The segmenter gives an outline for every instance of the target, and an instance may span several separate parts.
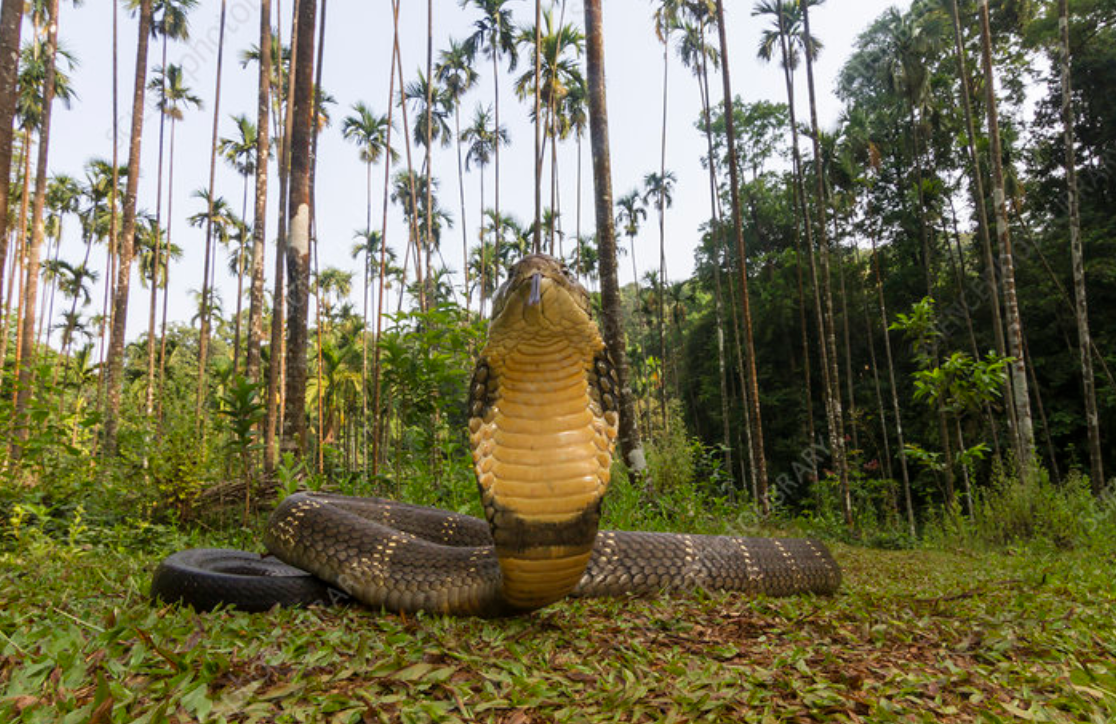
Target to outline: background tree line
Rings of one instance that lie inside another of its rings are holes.
[[[188,87],[175,48],[187,37],[197,0],[141,0],[112,7],[120,30],[138,34],[134,78],[119,90],[127,157],[92,158],[72,175],[48,173],[51,111],[76,93],[68,78],[76,60],[58,40],[67,2],[4,0],[0,28],[0,128],[0,220],[0,422],[9,433],[4,475],[58,501],[87,490],[94,475],[157,512],[189,513],[217,497],[252,503],[300,475],[463,507],[471,488],[463,392],[493,296],[510,263],[531,250],[562,256],[593,292],[607,331],[630,365],[623,457],[639,472],[643,445],[684,458],[710,494],[757,509],[828,516],[842,526],[881,526],[914,535],[918,522],[939,508],[972,515],[1001,473],[1031,486],[1086,477],[1098,496],[1114,461],[1100,440],[1116,411],[1110,354],[1115,111],[1107,89],[1116,78],[1116,2],[922,0],[872,20],[840,75],[841,121],[831,129],[819,125],[813,67],[824,52],[824,28],[810,28],[810,12],[821,0],[759,0],[750,13],[765,30],[756,49],[727,44],[720,2],[663,0],[651,6],[663,61],[661,149],[636,188],[618,190],[604,217],[586,218],[591,200],[561,198],[560,174],[583,174],[582,156],[599,164],[588,54],[596,28],[570,16],[563,2],[531,10],[510,0],[465,0],[473,32],[436,50],[430,38],[423,66],[409,80],[395,52],[390,100],[335,99],[323,84],[322,53],[328,22],[326,2],[299,0],[284,10],[260,0],[258,44],[241,49],[224,48],[225,2],[220,3],[221,43],[212,93]],[[672,67],[685,67],[701,106],[685,109],[706,141],[710,213],[699,230],[693,277],[670,279],[664,218],[671,213],[677,177],[668,164],[667,115],[680,112],[666,80]],[[314,188],[318,138],[340,133],[365,166],[366,206],[350,241],[352,268],[318,267]],[[511,145],[495,78],[508,77],[534,123],[535,207],[519,216],[501,205],[500,157]],[[744,101],[725,71],[728,53],[754,52],[782,76],[788,102]],[[175,178],[176,128],[183,122],[212,124],[208,183]],[[205,259],[191,323],[167,324],[167,279],[185,252]],[[258,74],[255,111],[221,104],[222,66]],[[140,148],[159,146],[156,198],[138,198]],[[616,265],[657,256],[658,268],[620,289]],[[172,238],[183,221],[205,232],[202,248],[181,249]],[[63,228],[81,228],[82,258],[61,256]],[[661,466],[640,478],[649,498],[672,484]],[[191,209],[171,208],[174,183],[197,184]],[[147,330],[126,330],[128,305],[147,303]],[[460,244],[466,268],[449,270],[440,257],[444,243]],[[217,164],[226,164],[242,177],[240,188],[216,188]],[[216,295],[219,266],[236,282],[232,304]],[[558,166],[558,145],[577,148],[577,169]],[[457,176],[460,198],[439,195],[439,176]],[[407,238],[388,240],[388,216],[404,219]],[[144,111],[159,112],[157,138],[144,136]],[[493,103],[472,103],[471,92],[492,83]],[[453,165],[437,166],[434,147],[452,148]],[[481,203],[466,207],[466,173]],[[268,220],[268,197],[279,200],[279,214]]]

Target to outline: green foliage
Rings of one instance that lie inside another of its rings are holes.
[[[242,375],[236,374],[229,383],[223,386],[218,399],[217,415],[224,423],[227,436],[222,448],[231,456],[235,456],[241,463],[240,475],[248,482],[253,478],[252,455],[261,448],[260,438],[260,426],[265,417],[266,409],[260,398],[261,384],[252,382]]]
[[[705,533],[723,531],[740,515],[741,510],[732,504],[726,494],[732,487],[732,478],[722,469],[723,457],[720,450],[704,446],[701,442],[687,435],[678,420],[673,420],[670,433],[646,445],[648,477],[653,487],[649,489],[640,481],[632,480],[628,470],[620,463],[613,463],[611,482],[605,499],[602,527],[631,530],[685,531]]]
[[[1099,499],[1092,495],[1088,479],[1078,474],[1071,475],[1060,485],[1053,484],[1045,472],[1030,483],[999,471],[989,488],[977,492],[974,515],[970,518],[964,517],[955,509],[943,509],[927,528],[926,537],[929,544],[980,550],[996,549],[1011,546],[1034,546],[1059,550],[1086,548],[1111,551],[1115,547],[1110,533],[1116,524],[1116,489],[1111,489]]]
[[[387,614],[358,607],[279,609],[260,615],[224,610],[200,616],[188,609],[152,605],[147,596],[150,572],[160,556],[173,549],[197,545],[244,546],[243,534],[184,534],[172,528],[91,529],[69,538],[67,531],[47,532],[34,546],[0,547],[0,720],[16,722],[293,721],[496,721],[512,716],[541,721],[613,721],[621,710],[631,722],[690,721],[767,722],[790,713],[807,720],[933,721],[1111,721],[1116,715],[1115,627],[1107,603],[1115,594],[1107,558],[1081,551],[1053,557],[1029,552],[978,557],[928,551],[881,552],[837,547],[846,585],[837,597],[781,599],[702,593],[672,597],[566,600],[534,616],[489,619]]]

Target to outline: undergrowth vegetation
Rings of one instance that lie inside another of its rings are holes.
[[[258,615],[226,610],[205,614],[150,603],[146,595],[152,569],[162,555],[176,548],[201,545],[258,546],[251,528],[220,532],[154,523],[95,527],[76,510],[65,520],[22,506],[7,524],[0,564],[0,720],[27,722],[407,722],[680,721],[1111,722],[1116,715],[1116,603],[1111,552],[1016,549],[980,555],[935,550],[883,551],[834,544],[846,581],[836,597],[779,599],[698,593],[682,598],[570,600],[527,616],[498,620],[392,615],[357,607],[276,610]],[[668,525],[670,512],[637,513],[618,505],[608,515]],[[681,510],[680,527],[702,529],[705,510]],[[621,477],[618,504],[637,494]]]

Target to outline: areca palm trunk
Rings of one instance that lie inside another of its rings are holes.
[[[372,415],[373,419],[372,438],[371,473],[373,477],[378,474],[381,451],[382,432],[389,428],[385,423],[386,413],[381,416],[381,349],[379,343],[382,331],[385,296],[384,282],[387,269],[387,223],[391,159],[390,153],[392,136],[396,71],[400,63],[399,42],[399,0],[393,0],[393,48],[391,66],[389,73],[389,86],[387,120],[387,128],[385,136],[385,147],[388,151],[388,158],[384,165],[384,185],[382,205],[380,251],[377,288],[376,321],[372,369],[373,385]],[[367,431],[363,431],[362,437],[367,440]],[[482,212],[483,208],[483,195],[482,191]]]
[[[897,388],[894,362],[891,345],[888,318],[882,279],[881,265],[875,235],[871,235],[872,255],[879,313],[884,334],[886,358],[893,413],[895,417],[896,433],[903,484],[903,493],[907,517],[908,531],[913,538],[916,532],[909,474],[903,430],[902,416]]]
[[[820,132],[817,116],[816,92],[814,80],[812,55],[808,48],[804,53],[806,64],[808,89],[817,192],[818,233],[821,267],[821,289],[825,310],[823,317],[825,323],[824,342],[827,352],[829,371],[829,396],[835,432],[831,437],[833,444],[832,455],[837,468],[842,497],[842,506],[847,526],[853,526],[853,519],[844,434],[844,427],[840,388],[836,340],[829,260],[830,252],[826,221],[827,210],[823,162],[820,147]],[[808,39],[811,35],[810,30],[808,2],[801,2],[803,33]]]
[[[499,48],[497,38],[491,37],[491,49],[493,73],[494,109],[494,125],[496,137],[494,145],[494,203],[495,219],[493,255],[495,260],[494,265],[494,278],[492,282],[493,289],[499,288],[500,269],[500,247],[502,218],[500,212],[500,139],[499,64]]]
[[[8,258],[10,225],[8,218],[12,158],[13,154],[14,129],[12,123],[15,112],[17,96],[16,91],[18,73],[23,0],[4,0],[0,12],[0,45],[5,51],[0,57],[0,299],[3,299],[4,285],[4,272]]]
[[[984,72],[987,98],[986,107],[992,162],[993,198],[996,216],[996,227],[1000,250],[1001,282],[1006,311],[1008,351],[1014,360],[1010,363],[1012,399],[1017,419],[1016,440],[1017,459],[1023,479],[1030,482],[1036,473],[1033,421],[1030,404],[1025,357],[1023,350],[1023,326],[1017,298],[1012,239],[1007,213],[1002,154],[993,68],[988,0],[981,0],[980,13],[982,44],[982,64]]]
[[[633,394],[630,388],[630,374],[625,347],[616,257],[615,228],[612,214],[613,199],[604,67],[603,26],[601,0],[585,0],[585,17],[590,132],[593,155],[596,223],[597,227],[602,303],[602,325],[607,347],[617,370],[620,409],[619,440],[624,461],[636,476],[642,477],[646,470],[646,460],[641,441]]]
[[[957,0],[952,0],[951,5],[955,43],[955,55],[958,68],[966,127],[967,145],[971,168],[971,178],[983,258],[985,266],[985,276],[991,308],[994,337],[997,354],[1003,356],[1006,352],[1001,305],[991,239],[983,177],[976,145],[976,126],[972,105],[972,96]]]
[[[10,448],[12,456],[18,460],[21,450],[19,443],[27,440],[28,432],[26,410],[31,397],[35,358],[35,314],[36,310],[41,248],[45,233],[44,222],[50,129],[56,72],[56,64],[59,0],[50,0],[48,7],[48,32],[43,91],[43,103],[39,139],[32,221],[31,241],[27,251],[26,270],[26,281],[23,293],[24,316],[20,333],[20,342],[26,358],[21,366],[17,355],[18,390],[15,411],[15,437]]]
[[[167,340],[166,336],[169,295],[169,279],[165,279],[163,284],[162,307],[160,330],[158,381],[159,393],[156,406],[160,418],[162,414],[162,395],[165,376]],[[170,136],[167,181],[167,248],[170,249],[172,243],[173,215],[174,166],[175,154],[176,128],[177,119],[172,116],[170,126]]]
[[[664,37],[662,116],[660,146],[660,168],[658,202],[658,219],[660,256],[658,305],[658,327],[661,367],[659,398],[664,435],[669,434],[669,426],[666,403],[666,395],[667,363],[664,324],[664,313],[666,273],[665,233],[666,185],[666,165],[668,105],[669,53],[670,26],[667,24],[667,33]]]
[[[288,320],[287,369],[283,440],[284,449],[305,455],[307,439],[306,399],[310,260],[311,146],[314,124],[315,92],[313,84],[314,56],[317,0],[299,0],[297,6],[299,25],[294,41],[298,48],[298,61],[291,71],[296,77],[292,111],[293,119],[291,138],[290,171],[291,180],[287,213],[290,231],[287,251],[288,287]]]
[[[215,188],[215,172],[217,155],[223,57],[227,0],[222,0],[220,12],[213,118],[211,141],[205,243],[198,357],[198,375],[195,406],[196,428],[200,433],[204,423],[202,412],[205,396],[205,386],[207,375],[207,364],[211,309],[210,296],[213,292],[210,280],[211,266],[215,266],[215,260],[212,259],[214,246],[213,227]],[[260,52],[268,52],[262,48]]]
[[[17,221],[16,244],[12,258],[8,281],[8,285],[0,328],[0,370],[6,362],[11,318],[12,301],[17,288],[20,295],[17,302],[16,322],[17,328],[22,317],[23,263],[27,238],[27,219],[30,212],[30,190],[32,133],[30,128],[26,128],[23,132],[21,201]],[[17,347],[15,357],[17,361],[20,357],[20,337],[17,333],[16,338]]]
[[[454,97],[454,111],[456,148],[458,172],[459,199],[461,212],[462,246],[463,253],[462,262],[466,314],[468,317],[471,299],[469,280],[468,245],[468,234],[466,216],[466,206],[463,162],[460,123],[460,97]]]
[[[714,298],[717,332],[718,365],[722,422],[722,438],[725,451],[725,469],[731,475],[733,471],[732,443],[724,328],[725,324],[724,302],[721,275],[721,260],[720,245],[715,235],[712,239],[714,243],[713,274],[714,278]],[[720,218],[717,189],[717,167],[711,129],[707,55],[704,51],[704,23],[700,28],[702,49],[701,64],[698,75],[699,92],[702,105],[702,118],[703,132],[705,136],[708,159],[711,230],[713,234],[720,225]]]
[[[739,261],[744,338],[748,361],[748,385],[751,419],[753,423],[752,447],[756,469],[756,485],[761,509],[765,515],[770,514],[770,504],[759,393],[749,296],[746,251],[744,245],[739,194],[740,182],[736,156],[732,90],[729,69],[729,60],[723,0],[717,0],[716,7],[721,55],[728,158],[730,175],[730,193],[734,234]]]
[[[164,136],[166,121],[166,113],[161,112],[159,126],[156,195],[156,233],[149,307],[148,332],[148,359],[145,398],[145,409],[148,417],[152,416],[154,409],[155,377],[156,370],[155,333],[158,299],[160,258],[162,235],[161,229],[164,146]],[[168,36],[165,27],[162,37],[162,66],[163,70],[161,99],[166,97],[166,81],[165,74],[167,55]]]
[[[106,388],[106,413],[104,433],[104,448],[107,455],[115,455],[123,378],[124,347],[130,286],[130,272],[134,246],[139,170],[143,125],[147,61],[153,0],[141,0],[140,9],[132,110],[128,172],[119,249],[118,276],[114,295],[112,327],[107,363],[108,369]]]
[[[270,146],[269,116],[270,98],[271,56],[270,0],[260,0],[260,19],[259,46],[261,50],[258,73],[255,190],[252,253],[250,272],[250,295],[246,359],[246,377],[253,382],[259,382],[261,349],[263,332],[262,325],[264,298],[264,271],[266,240],[268,169]]]
[[[851,347],[850,332],[850,308],[845,276],[845,266],[839,241],[841,237],[838,221],[839,213],[835,207],[833,216],[834,240],[837,250],[837,260],[838,280],[841,298],[842,327],[844,354],[846,370],[846,388],[848,403],[849,437],[854,450],[860,448],[856,419],[857,415]]]
[[[803,176],[803,165],[800,149],[791,55],[784,14],[780,5],[779,10],[779,38],[792,141],[793,206],[796,210],[794,234],[796,257],[796,284],[799,302],[806,405],[808,444],[813,445],[815,440],[811,378],[811,363],[807,325],[806,300],[803,288],[802,257],[802,243],[804,239],[810,275],[816,322],[819,335],[824,335],[823,307],[821,303],[812,229]],[[826,419],[831,451],[834,447],[834,424],[829,400],[832,392],[829,376],[828,349],[823,342],[819,346]],[[815,456],[810,456],[811,474],[817,479]]]
[[[287,97],[286,102],[282,104],[282,136],[279,143],[279,209],[278,230],[275,253],[275,276],[273,284],[273,303],[270,340],[270,356],[268,372],[268,392],[265,425],[264,471],[267,476],[273,472],[277,458],[277,440],[283,427],[284,401],[279,397],[285,393],[285,379],[286,362],[284,326],[286,313],[285,292],[286,260],[288,252],[288,206],[289,200],[291,139],[293,124],[292,102],[296,92],[298,79],[294,69],[298,65],[299,53],[298,43],[292,41]],[[296,4],[292,24],[292,36],[297,36],[299,27],[298,0],[294,0]],[[281,37],[277,42],[282,49]]]
[[[1083,252],[1081,239],[1079,199],[1077,178],[1071,72],[1068,0],[1059,0],[1059,20],[1061,33],[1060,70],[1062,89],[1062,103],[1066,156],[1066,177],[1069,212],[1070,241],[1073,273],[1076,318],[1090,460],[1090,477],[1094,493],[1100,494],[1105,483],[1091,351],[1092,344],[1089,325]]]
[[[877,412],[880,422],[880,431],[883,449],[882,462],[882,472],[886,480],[894,480],[891,456],[889,429],[887,421],[874,339],[871,318],[869,311],[867,288],[862,297],[866,338],[877,406]]]

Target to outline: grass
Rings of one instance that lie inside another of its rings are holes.
[[[146,593],[150,572],[162,554],[178,546],[228,542],[159,531],[102,533],[92,530],[53,539],[25,529],[21,540],[0,554],[0,722],[133,722],[596,721],[888,722],[1005,721],[1110,722],[1116,717],[1116,588],[1111,575],[1116,559],[1094,552],[1050,557],[1035,553],[973,555],[931,551],[884,552],[840,546],[834,550],[846,574],[843,590],[833,598],[773,599],[701,594],[680,598],[569,601],[529,616],[496,621],[382,614],[357,607],[280,610],[254,615],[228,610],[208,614],[149,604]]]

